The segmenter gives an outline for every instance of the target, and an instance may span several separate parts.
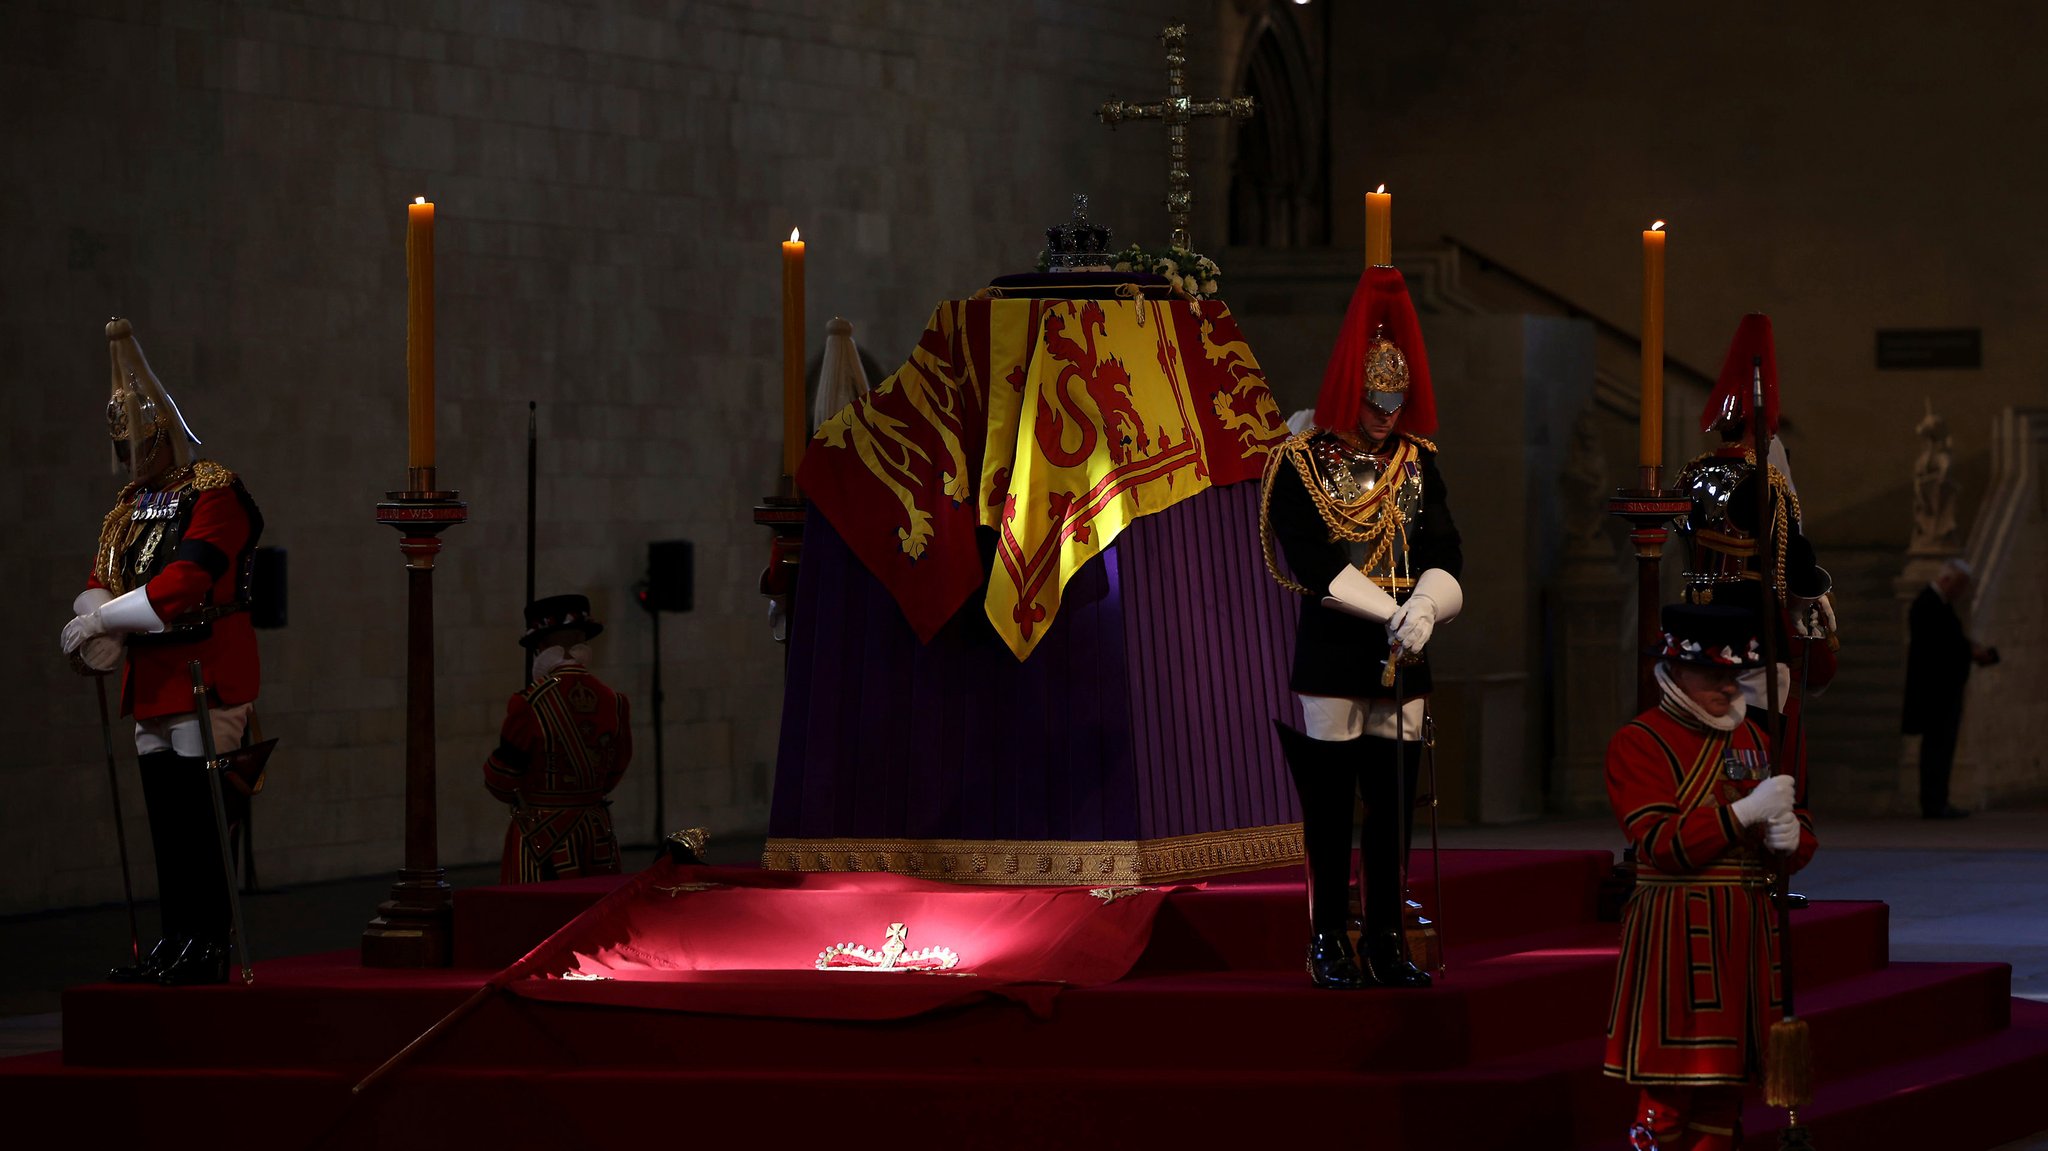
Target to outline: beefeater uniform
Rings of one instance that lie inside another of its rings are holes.
[[[1809,861],[1817,846],[1809,813],[1797,802],[1798,846],[1784,856],[1766,852],[1762,826],[1745,828],[1732,807],[1770,774],[1769,738],[1760,724],[1746,715],[1733,732],[1713,731],[1674,703],[1667,688],[1667,699],[1622,727],[1610,741],[1605,766],[1610,804],[1637,856],[1637,886],[1624,908],[1615,988],[1607,1023],[1603,1072],[1644,1088],[1639,1111],[1659,1115],[1667,1128],[1655,1145],[1659,1149],[1724,1147],[1739,1117],[1740,1087],[1759,1078],[1767,1028],[1784,1015],[1778,927],[1769,892],[1778,866],[1796,871]]]
[[[633,752],[628,697],[613,690],[572,655],[510,698],[498,745],[484,766],[485,785],[493,796],[513,807],[501,864],[501,883],[528,883],[620,872],[620,856],[606,798],[623,776]],[[603,628],[589,617],[588,600],[581,596],[558,596],[538,601],[528,609],[529,639],[563,628],[581,628],[588,639]]]

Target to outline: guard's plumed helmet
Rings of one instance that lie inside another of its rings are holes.
[[[1721,372],[1702,412],[1701,431],[1720,431],[1725,435],[1746,432],[1753,402],[1756,362],[1761,360],[1762,392],[1765,426],[1769,435],[1776,438],[1779,428],[1778,378],[1771,321],[1765,313],[1751,313],[1743,316],[1731,341]]]
[[[111,392],[106,411],[111,441],[127,444],[127,466],[132,480],[145,483],[191,462],[191,447],[202,442],[191,430],[175,402],[150,367],[127,319],[113,318],[106,326],[111,366]]]
[[[1383,412],[1400,411],[1399,430],[1425,436],[1436,432],[1437,416],[1427,357],[1417,316],[1400,271],[1388,266],[1368,267],[1357,284],[1329,362],[1315,411],[1315,425],[1326,430],[1347,432],[1358,427],[1361,403],[1370,403]]]

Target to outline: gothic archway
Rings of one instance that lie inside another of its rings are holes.
[[[1236,130],[1230,190],[1229,242],[1235,246],[1303,247],[1330,243],[1328,187],[1327,103],[1320,49],[1312,52],[1297,4],[1271,0],[1249,28],[1236,90],[1256,97],[1259,113]]]

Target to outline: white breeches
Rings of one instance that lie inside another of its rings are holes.
[[[136,721],[135,736],[138,754],[148,754],[169,749],[184,757],[201,759],[205,754],[196,711]],[[252,704],[245,703],[231,707],[214,707],[210,709],[216,750],[223,754],[239,746],[247,726]]]
[[[1299,695],[1304,714],[1304,731],[1310,738],[1323,741],[1350,740],[1364,735],[1415,742],[1422,741],[1426,703],[1423,697],[1408,698],[1402,705],[1398,733],[1396,712],[1391,699],[1375,698],[1369,699]]]

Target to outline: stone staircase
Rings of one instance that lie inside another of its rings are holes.
[[[1899,723],[1905,659],[1903,604],[1896,598],[1894,584],[1904,560],[1897,550],[1888,548],[1836,549],[1822,545],[1819,551],[1834,580],[1834,598],[1841,638],[1838,676],[1825,693],[1810,703],[1809,739],[1810,793],[1814,807],[1834,813],[1875,815],[1907,813],[1915,809],[1916,798],[1903,789],[1912,779],[1901,776]]]

